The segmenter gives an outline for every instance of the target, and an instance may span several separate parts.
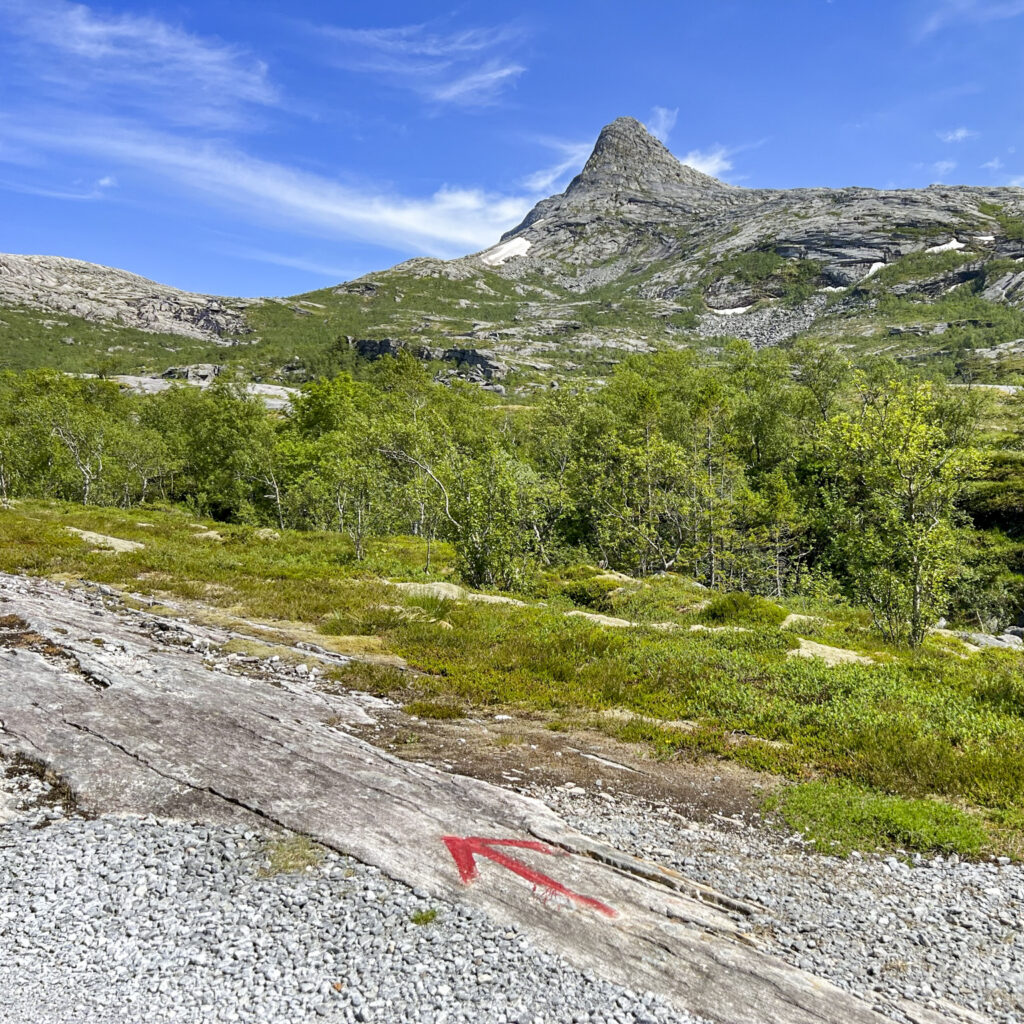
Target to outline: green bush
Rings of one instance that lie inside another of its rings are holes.
[[[562,586],[561,593],[576,605],[604,612],[611,611],[610,595],[623,587],[620,580],[597,577],[583,580],[569,581]]]
[[[924,250],[908,254],[883,268],[864,283],[864,287],[868,290],[905,282],[929,279],[952,271],[971,260],[971,256],[955,251],[949,251],[941,253],[929,253]]]
[[[712,622],[724,624],[740,624],[752,626],[778,626],[787,616],[786,610],[763,598],[742,592],[733,592],[713,598],[703,613],[704,618]]]
[[[904,799],[880,794],[845,781],[819,781],[788,787],[767,799],[766,810],[777,812],[788,827],[801,833],[821,851],[844,856],[855,850],[909,850],[977,856],[986,841],[986,831],[977,819],[949,805],[922,799]]]

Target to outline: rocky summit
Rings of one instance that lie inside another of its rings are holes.
[[[848,288],[909,254],[949,252],[970,253],[976,266],[948,276],[950,285],[979,277],[989,260],[1024,258],[1024,235],[1017,221],[1024,212],[1024,189],[932,186],[923,190],[879,191],[865,188],[772,190],[740,188],[726,184],[682,164],[636,120],[621,117],[602,130],[590,159],[564,193],[540,202],[517,228],[504,235],[498,248],[516,248],[516,256],[497,262],[484,253],[482,260],[518,277],[534,270],[579,293],[616,280],[634,284],[640,297],[671,300],[696,290],[713,311],[784,298],[795,272],[817,289]],[[1006,267],[1006,288],[1023,302],[1024,265],[1016,274]],[[766,256],[760,269],[745,264],[742,257]]]
[[[1016,383],[1024,366],[1024,189],[935,185],[919,190],[745,188],[726,184],[678,161],[639,121],[623,116],[602,129],[589,160],[563,193],[545,199],[491,248],[456,260],[416,259],[338,286],[286,300],[222,299],[176,291],[124,272],[51,257],[0,256],[0,302],[13,316],[0,315],[0,356],[7,365],[61,365],[86,372],[101,362],[119,373],[162,373],[186,354],[177,343],[146,341],[145,333],[185,336],[208,345],[186,349],[194,361],[221,361],[210,345],[235,348],[231,356],[261,378],[291,381],[313,375],[342,349],[361,359],[405,349],[427,360],[453,363],[447,372],[466,376],[477,364],[465,354],[481,350],[496,371],[473,377],[484,387],[513,370],[519,387],[535,387],[577,375],[600,375],[626,355],[666,346],[715,345],[732,336],[763,347],[802,337],[822,338],[856,355],[882,352],[912,361],[938,361],[949,374],[967,360],[980,364],[991,383]],[[143,332],[112,346],[109,334],[94,338],[78,324],[74,352],[47,345],[48,333],[76,322],[41,320],[33,311],[48,311]],[[32,326],[46,361],[26,350],[25,316],[36,316]]]

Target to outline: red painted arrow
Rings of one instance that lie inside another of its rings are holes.
[[[534,885],[569,898],[612,918],[617,914],[614,909],[596,899],[574,892],[555,880],[529,867],[520,861],[499,851],[496,847],[510,847],[529,850],[551,855],[568,855],[565,851],[534,841],[477,837],[441,836],[454,859],[463,882],[468,884],[478,877],[479,871],[475,861],[477,855],[485,857],[529,881]]]

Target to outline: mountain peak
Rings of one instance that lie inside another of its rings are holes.
[[[602,129],[592,152],[580,174],[570,183],[567,193],[596,188],[645,191],[667,185],[704,186],[721,186],[720,182],[681,163],[642,123],[631,117],[619,117]]]

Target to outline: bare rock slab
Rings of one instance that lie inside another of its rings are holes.
[[[43,762],[68,780],[82,805],[95,812],[124,811],[220,821],[259,818],[302,833],[440,898],[471,904],[497,920],[517,924],[539,945],[610,981],[659,994],[683,1009],[724,1024],[879,1024],[883,1020],[868,1005],[820,979],[758,951],[734,927],[744,905],[677,874],[580,835],[540,801],[476,780],[402,761],[345,732],[345,722],[366,721],[366,703],[350,695],[324,692],[312,681],[283,684],[209,669],[192,647],[163,641],[145,613],[115,609],[82,592],[70,592],[46,581],[0,575],[0,617],[6,625],[0,656],[0,753],[27,755]],[[957,1020],[957,1010],[942,1015],[917,1010],[919,1021]]]

